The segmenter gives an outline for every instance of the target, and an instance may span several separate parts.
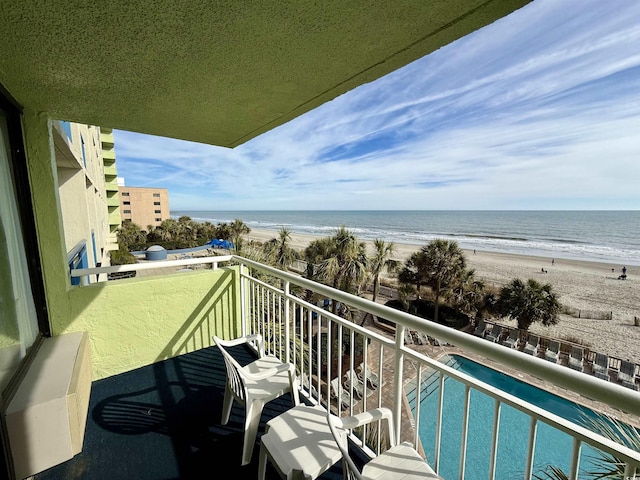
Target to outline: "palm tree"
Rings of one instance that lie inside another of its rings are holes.
[[[320,266],[321,276],[335,288],[340,289],[344,291],[351,292],[354,285],[359,288],[366,278],[367,270],[367,261],[365,244],[359,241],[345,226],[341,226],[335,234],[330,238],[331,244],[330,256],[323,261]]]
[[[286,227],[282,227],[279,232],[279,237],[271,239],[264,244],[263,249],[265,256],[270,263],[285,271],[298,259],[301,258],[299,252],[290,246],[291,238],[291,231]]]
[[[369,258],[369,269],[374,281],[372,301],[376,302],[377,297],[380,285],[380,274],[385,270],[391,273],[395,273],[402,263],[389,257],[393,256],[395,246],[393,242],[387,243],[380,239],[375,239],[373,244],[374,246],[374,255]]]
[[[421,298],[421,287],[428,285],[429,279],[426,274],[427,270],[426,266],[427,262],[426,257],[425,246],[418,251],[415,252],[406,260],[403,268],[398,274],[398,278],[399,282],[408,287],[404,290],[408,293],[410,292],[409,286],[415,287],[415,292],[418,299]]]
[[[234,246],[234,250],[237,254],[241,251],[242,247],[242,236],[247,234],[251,231],[249,227],[240,219],[236,218],[229,226],[231,238]]]
[[[456,284],[451,289],[449,293],[452,301],[458,310],[470,315],[475,315],[481,307],[484,299],[485,290],[485,286],[483,281],[476,278],[474,270],[464,270],[460,275]]]
[[[529,279],[526,283],[519,279],[514,279],[511,283],[501,289],[497,307],[498,312],[503,315],[517,320],[518,328],[527,331],[533,322],[540,322],[546,326],[557,324],[560,307],[559,301],[550,284],[541,284],[533,279]]]
[[[116,234],[117,236],[118,244],[123,247],[128,251],[136,250],[144,248],[147,240],[147,235],[138,225],[130,221],[125,221],[118,229]]]
[[[352,292],[354,287],[358,290],[367,278],[367,260],[365,244],[359,241],[346,227],[342,225],[333,236],[311,242],[305,250],[305,258],[307,262],[307,278],[322,282],[347,292]],[[336,301],[332,306],[332,312],[336,314],[337,308]]]
[[[465,271],[466,265],[464,254],[456,242],[441,239],[437,239],[432,241],[410,257],[405,264],[405,267],[399,276],[399,280],[404,283],[411,283],[415,285],[419,295],[421,285],[428,285],[434,293],[434,321],[438,322],[438,314],[441,297],[447,295],[448,290],[456,284],[457,280]]]
[[[305,275],[309,280],[319,281],[320,277],[319,264],[330,256],[333,248],[333,244],[330,238],[323,238],[314,240],[304,249],[304,257],[307,265]]]

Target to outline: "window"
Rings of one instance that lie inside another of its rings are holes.
[[[155,218],[155,221],[158,222],[162,222],[162,219],[160,218]]]
[[[155,197],[159,198],[160,196],[160,194],[159,193],[155,193],[154,192],[153,197]]]
[[[130,205],[130,201],[125,201],[124,200],[123,205]]]
[[[82,134],[80,135],[81,143],[81,150],[84,167],[86,168],[87,164],[86,158],[85,147],[85,143]]]
[[[131,210],[130,209],[128,210],[123,210],[123,213],[126,214],[131,214]]]
[[[63,130],[70,141],[72,139],[72,135],[71,126],[70,122],[66,121],[60,121],[60,125],[62,126]]]
[[[130,195],[130,193],[128,192],[121,192],[121,195],[124,196],[129,197]]]
[[[154,202],[154,205],[159,206],[161,204],[158,200],[158,202]]]
[[[27,209],[31,209],[30,200],[18,196],[16,191],[19,187],[26,188],[21,183],[21,177],[27,178],[26,167],[22,162],[17,149],[12,148],[21,138],[18,115],[2,109],[0,104],[0,271],[4,280],[0,283],[0,303],[2,307],[3,351],[7,360],[0,372],[0,392],[3,391],[36,340],[40,332],[47,332],[38,318],[40,303],[33,300],[44,294],[40,285],[33,281],[30,275],[27,254],[34,256],[34,247],[35,226],[29,222],[33,217],[25,217]],[[4,103],[4,98],[0,96],[0,102]],[[46,322],[46,316],[41,320]],[[39,257],[36,249],[35,256]]]
[[[155,210],[154,213],[157,214],[161,214],[162,213],[161,210]]]

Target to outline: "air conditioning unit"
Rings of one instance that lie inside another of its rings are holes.
[[[44,339],[27,373],[18,387],[5,412],[5,418],[16,479],[22,479],[36,474],[72,458],[82,450],[91,386],[90,351],[87,332],[75,332]]]

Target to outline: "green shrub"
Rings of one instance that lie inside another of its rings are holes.
[[[110,253],[111,265],[119,265],[132,264],[137,263],[135,256],[129,252],[122,246],[120,246],[119,250],[111,251]]]

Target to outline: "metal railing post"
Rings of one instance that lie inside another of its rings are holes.
[[[402,351],[402,347],[404,343],[404,332],[405,328],[403,325],[397,324],[396,328],[395,349],[395,364],[394,387],[394,408],[393,412],[394,418],[394,423],[396,438],[400,439],[402,412],[402,407],[403,403],[402,399],[403,391],[403,377],[404,355]]]
[[[242,336],[246,336],[248,333],[247,323],[246,300],[245,296],[246,288],[244,275],[244,271],[246,267],[242,264],[240,264],[239,271],[240,279],[240,292],[241,314],[241,326]]]
[[[290,297],[289,299],[290,291],[290,282],[285,280],[284,285],[284,289],[285,303],[284,307],[285,325],[285,354],[286,362],[289,362],[291,357],[291,347],[290,318]]]

